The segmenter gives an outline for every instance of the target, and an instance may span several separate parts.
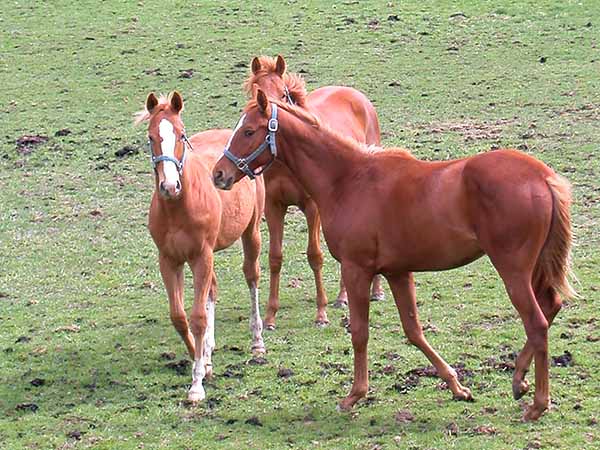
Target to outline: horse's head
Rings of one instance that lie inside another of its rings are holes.
[[[287,84],[291,81],[290,75],[286,73],[286,63],[284,57],[278,54],[277,58],[272,58],[266,56],[254,57],[251,63],[251,69],[252,73],[245,84],[245,89],[249,94],[253,94],[254,85],[256,85],[265,92],[268,97],[295,104],[297,100]],[[293,85],[297,84],[302,79],[298,76],[295,76]],[[304,89],[303,82],[301,88]]]
[[[276,103],[270,103],[264,91],[256,87],[256,98],[250,101],[232,134],[222,156],[213,169],[213,182],[217,188],[228,190],[238,181],[247,175],[252,179],[264,172],[274,160],[277,154],[276,139],[276,133],[278,129],[277,108]]]
[[[177,198],[181,193],[181,184],[180,177],[183,171],[185,160],[187,139],[185,135],[184,127],[180,114],[183,109],[183,100],[180,94],[176,91],[165,97],[157,98],[154,93],[150,93],[146,99],[145,110],[140,115],[137,122],[148,121],[148,142],[151,160],[155,172],[158,191],[164,198],[171,199]]]

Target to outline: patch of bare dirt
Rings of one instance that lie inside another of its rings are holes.
[[[408,410],[399,410],[395,415],[395,420],[397,424],[409,423],[415,420],[415,418],[413,414]]]
[[[423,129],[426,133],[433,134],[455,132],[461,134],[465,141],[469,142],[481,140],[494,140],[499,138],[504,128],[509,125],[518,124],[518,120],[514,119],[499,119],[493,122],[485,123],[469,120],[462,122],[445,122],[421,125],[417,126],[418,129]]]
[[[23,135],[16,140],[17,151],[22,154],[28,154],[32,152],[34,147],[44,143],[49,140],[49,136],[39,135]]]
[[[165,367],[176,371],[178,375],[187,375],[189,371],[189,368],[191,364],[189,360],[185,359],[182,359],[178,361],[175,361],[165,364]]]

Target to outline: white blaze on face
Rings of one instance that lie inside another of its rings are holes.
[[[159,134],[162,140],[161,144],[162,154],[169,157],[175,158],[175,148],[176,138],[173,124],[169,121],[165,119],[162,119],[159,125]],[[164,181],[167,186],[175,186],[179,178],[179,173],[174,162],[168,161],[163,161],[163,172],[165,180]]]

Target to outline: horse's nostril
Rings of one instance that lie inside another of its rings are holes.
[[[164,181],[162,181],[159,186],[161,191],[165,192],[164,191],[166,190],[164,185]]]
[[[219,170],[218,170],[215,175],[215,180],[222,180],[223,178],[223,171]]]
[[[180,180],[177,180],[176,185],[176,189],[179,190],[181,189],[181,185]]]

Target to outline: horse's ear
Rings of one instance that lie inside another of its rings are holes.
[[[283,76],[286,71],[286,64],[285,60],[282,55],[278,55],[277,57],[276,64],[276,72],[281,76]]]
[[[158,105],[158,100],[154,92],[152,92],[148,94],[145,105],[147,113],[152,113],[153,109]]]
[[[251,65],[251,69],[253,73],[254,74],[256,74],[259,70],[260,72],[261,66],[260,61],[258,57],[254,57],[252,60]]]
[[[262,89],[258,88],[256,92],[256,100],[258,107],[259,111],[264,114],[266,111],[267,113],[268,105],[268,99],[266,95]]]
[[[170,97],[170,101],[171,109],[176,113],[180,113],[183,109],[183,105],[184,105],[182,96],[181,95],[178,91],[174,91],[171,95]]]

